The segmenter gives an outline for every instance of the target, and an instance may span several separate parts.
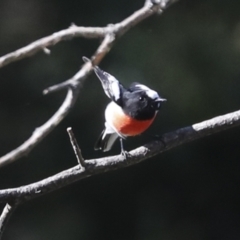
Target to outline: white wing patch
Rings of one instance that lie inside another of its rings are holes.
[[[100,80],[105,93],[110,99],[116,102],[121,98],[122,85],[119,82],[115,77],[108,73],[102,70],[98,67],[96,66],[94,69],[95,73]]]
[[[145,91],[146,91],[146,95],[147,94],[149,98],[154,99],[160,98],[159,97],[159,96],[157,92],[151,89],[146,86],[141,84],[137,84],[136,86]]]
[[[111,89],[111,92],[114,97],[115,101],[117,101],[120,97],[120,89],[119,82],[116,78],[109,74],[108,78],[109,82],[109,85]]]

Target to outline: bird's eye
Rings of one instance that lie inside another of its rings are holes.
[[[145,99],[142,97],[143,96],[139,97],[139,101],[143,101]]]

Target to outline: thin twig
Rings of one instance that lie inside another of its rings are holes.
[[[112,46],[116,39],[114,33],[113,35],[111,31],[110,33],[106,35],[102,42],[92,57],[92,62],[93,60],[94,65],[98,65],[107,53],[111,50]]]
[[[90,63],[85,63],[79,71],[71,78],[66,81],[59,84],[54,85],[44,90],[43,93],[46,94],[52,93],[66,88],[72,86],[70,87],[78,88],[80,84],[83,85],[84,81],[85,78],[86,80],[86,77],[90,72],[92,69],[92,64]],[[92,59],[94,59],[94,63],[97,65],[108,52],[110,49],[111,44],[113,43],[113,39],[110,35],[106,35],[99,47],[97,48],[96,52],[93,56]]]
[[[85,160],[88,166],[88,172],[78,166],[72,168],[61,172],[55,175],[34,183],[25,186],[9,189],[0,190],[0,202],[4,202],[17,200],[23,202],[34,198],[61,188],[81,179],[101,173],[118,169],[139,163],[156,155],[185,143],[187,143],[212,134],[235,127],[240,125],[240,110],[235,112],[234,112],[195,124],[191,126],[185,127],[169,133],[164,134],[161,139],[161,141],[154,141],[149,143],[134,150],[130,151],[130,156],[127,160],[121,155],[101,158],[97,159]]]
[[[8,221],[16,207],[16,205],[11,205],[8,203],[7,203],[4,208],[2,213],[0,217],[0,239],[2,239],[2,236],[5,229]]]
[[[73,25],[66,29],[62,30],[58,32],[56,32],[49,36],[40,39],[28,45],[13,52],[0,57],[0,68],[5,66],[11,63],[33,55],[40,51],[44,51],[44,48],[49,47],[55,45],[61,41],[70,40],[77,37],[92,38],[103,38],[105,35],[105,28],[103,27],[80,27]]]
[[[81,168],[85,168],[85,162],[81,152],[81,150],[78,144],[73,132],[71,127],[69,127],[68,129],[67,127],[67,132],[68,132],[71,144],[75,154],[78,162]]]

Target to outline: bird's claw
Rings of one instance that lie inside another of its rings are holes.
[[[126,159],[127,159],[132,155],[127,151],[123,150],[122,152],[121,150],[121,155]]]

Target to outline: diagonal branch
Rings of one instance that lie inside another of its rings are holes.
[[[78,94],[78,90],[74,90],[70,88],[68,89],[67,95],[62,105],[61,106],[53,116],[45,123],[41,126],[37,128],[36,128],[31,137],[18,147],[0,158],[0,167],[5,165],[6,164],[14,161],[28,154],[36,145],[40,143],[42,139],[54,129],[64,118],[67,115],[74,104],[77,98]]]
[[[240,125],[240,110],[235,112],[234,112],[195,124],[194,125],[185,127],[169,133],[164,134],[161,139],[161,141],[154,141],[149,143],[134,150],[130,151],[130,157],[126,159],[121,155],[106,157],[97,159],[85,160],[85,168],[79,168],[79,165],[42,180],[28,185],[15,188],[0,190],[0,202],[16,201],[23,202],[34,198],[61,188],[79,180],[101,173],[118,169],[136,164],[141,162],[165,151],[169,150],[182,144],[187,143],[206,136]]]
[[[4,230],[5,230],[6,226],[7,223],[12,214],[16,207],[16,205],[11,204],[7,203],[4,208],[2,213],[0,217],[0,239],[2,239],[2,235]]]
[[[34,131],[31,137],[18,147],[0,158],[0,167],[19,159],[26,155],[48,135],[68,114],[75,103],[79,93],[80,89],[84,82],[84,80],[90,72],[92,68],[91,63],[85,63],[81,69],[70,79],[62,83],[53,86],[47,89],[45,89],[43,93],[46,94],[68,87],[68,92],[66,97],[64,101],[58,111],[45,123]],[[104,39],[96,51],[95,55],[93,57],[96,61],[100,61],[106,55],[110,48],[114,40],[111,35],[107,34]]]
[[[89,63],[85,63],[81,69],[70,79],[67,80],[59,84],[54,85],[44,90],[43,93],[46,94],[52,93],[66,88],[71,87],[77,88],[80,84],[83,85],[83,81],[87,75],[88,74],[89,74],[92,68],[92,64],[88,62]],[[115,39],[109,34],[107,34],[100,45],[99,46],[96,51],[92,58],[95,59],[94,63],[98,64],[102,59],[109,51]]]

